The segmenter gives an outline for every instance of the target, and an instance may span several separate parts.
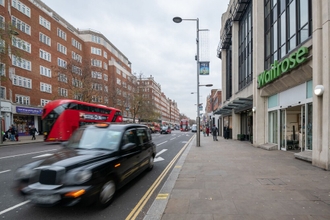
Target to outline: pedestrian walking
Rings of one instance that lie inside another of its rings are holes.
[[[206,136],[206,130],[204,126],[202,129],[204,137]]]
[[[32,135],[32,139],[30,140],[36,140],[35,134],[37,133],[35,132],[38,132],[34,125],[33,125],[30,130],[30,134]]]
[[[215,125],[215,123],[212,128],[213,141],[218,141],[217,137],[218,129]]]
[[[208,137],[210,132],[209,127],[208,126],[207,128],[206,126],[206,133]]]
[[[10,129],[10,132],[11,136],[10,137],[11,141],[15,141],[15,139],[16,129],[14,125],[12,125]]]

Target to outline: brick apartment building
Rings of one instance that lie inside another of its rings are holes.
[[[0,21],[2,25],[1,37],[3,45],[9,46],[12,53],[1,53],[0,66],[1,76],[1,106],[2,126],[3,130],[7,130],[11,124],[15,124],[20,135],[28,134],[29,125],[35,125],[38,130],[42,130],[41,115],[43,106],[52,100],[62,98],[76,99],[86,101],[83,89],[89,90],[89,102],[107,105],[121,109],[125,120],[132,116],[128,110],[130,106],[128,98],[132,93],[136,92],[137,84],[137,79],[131,70],[131,63],[126,56],[109,41],[102,33],[90,30],[80,30],[74,27],[40,0],[0,0]],[[87,68],[90,77],[89,88],[82,88],[87,84],[82,81]],[[11,33],[6,41],[6,33]]]

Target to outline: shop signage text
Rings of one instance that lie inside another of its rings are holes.
[[[36,115],[41,115],[42,113],[42,109],[27,108],[23,107],[16,107],[16,112],[19,113],[27,114]]]
[[[279,63],[276,59],[272,65],[270,70],[266,70],[260,74],[258,76],[258,88],[260,88],[273,81],[281,76],[281,74],[288,72],[293,69],[305,61],[306,61],[306,57],[308,54],[308,48],[306,47],[300,47],[296,52],[291,54],[290,56]]]

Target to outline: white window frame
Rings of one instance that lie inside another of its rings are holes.
[[[13,85],[26,88],[32,89],[32,80],[28,78],[17,75],[13,75],[13,82],[12,80]]]
[[[27,24],[19,19],[13,16],[12,17],[12,25],[18,29],[19,30],[29,35],[31,35],[31,26]]]
[[[40,82],[40,90],[41,92],[52,93],[52,85],[46,83]]]
[[[15,97],[15,102],[22,105],[30,105],[30,98],[31,97],[27,96],[16,94]]]
[[[51,101],[52,100],[41,99],[40,101],[40,105],[43,107]]]
[[[59,86],[58,90],[58,94],[63,97],[68,97],[68,90],[64,88],[60,88]]]
[[[57,62],[58,66],[59,66],[66,69],[67,67],[67,62],[64,60],[60,58],[58,58]]]
[[[41,32],[39,32],[39,41],[49,46],[51,46],[51,38],[50,37],[46,35]]]
[[[58,73],[58,81],[66,83],[68,82],[68,78],[67,78],[66,74],[62,73]]]
[[[51,30],[51,23],[46,19],[40,15],[39,16],[39,24],[49,30]]]
[[[11,3],[12,7],[16,9],[25,15],[29,17],[31,17],[31,9],[20,1],[18,0],[12,0]]]
[[[17,37],[13,36],[12,39],[12,45],[16,47],[29,53],[31,53],[31,44]]]
[[[57,43],[57,51],[58,51],[66,55],[67,55],[67,48],[63,45],[59,43]]]
[[[39,56],[40,58],[45,60],[49,62],[51,62],[51,54],[48,52],[42,49],[40,49],[39,52]]]
[[[52,74],[51,71],[52,70],[48,68],[40,65],[40,74],[47,77],[51,78]]]
[[[66,32],[65,32],[59,28],[57,28],[57,36],[58,36],[64,40],[66,41],[67,40],[67,36]]]
[[[32,69],[31,61],[29,61],[25,59],[18,57],[17,57],[14,55],[12,55],[12,65],[16,66],[23,69],[31,71]]]

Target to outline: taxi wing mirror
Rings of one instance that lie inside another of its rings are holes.
[[[135,143],[129,143],[125,144],[122,148],[122,150],[127,151],[134,149],[136,147]]]

